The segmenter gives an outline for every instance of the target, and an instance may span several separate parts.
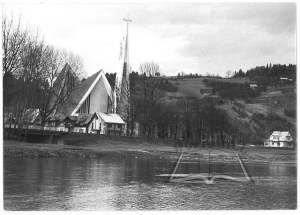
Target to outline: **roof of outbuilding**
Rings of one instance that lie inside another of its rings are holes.
[[[103,121],[107,123],[123,124],[125,124],[125,123],[118,114],[111,114],[101,113],[97,113],[97,115],[101,118],[102,118]]]
[[[97,114],[93,113],[95,114],[80,114],[77,116],[67,116],[66,119],[71,119],[69,120],[75,121],[75,125],[82,125],[84,126],[90,123],[93,118],[96,117],[98,118]]]

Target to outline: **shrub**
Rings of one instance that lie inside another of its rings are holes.
[[[212,90],[218,92],[221,97],[231,99],[241,99],[252,98],[260,95],[261,90],[259,89],[255,90],[251,88],[250,87],[248,84],[230,83],[229,82],[213,81],[209,81],[205,79],[205,80],[202,81],[207,85],[211,86],[214,89]]]
[[[168,92],[176,92],[178,91],[178,87],[173,85],[169,83],[165,84],[159,84],[158,87],[160,90]]]
[[[242,108],[238,108],[234,106],[232,108],[235,112],[239,114],[240,117],[244,118],[248,116],[246,112],[242,110],[240,109]]]
[[[254,101],[250,98],[248,96],[245,100],[246,103],[248,104],[252,104],[253,102]]]
[[[294,118],[296,117],[296,109],[294,108],[284,108],[284,114],[287,116]]]

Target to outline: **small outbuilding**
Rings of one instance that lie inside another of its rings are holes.
[[[97,124],[99,124],[98,117],[99,116],[95,113],[93,114],[79,114],[76,116],[67,116],[65,119],[65,127],[69,129],[69,130],[73,132],[84,133],[100,133],[96,131],[99,130],[99,125],[97,128]]]

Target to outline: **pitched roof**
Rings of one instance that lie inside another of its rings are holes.
[[[123,124],[125,124],[125,123],[118,114],[114,114],[98,113],[99,112],[95,113],[101,118],[102,118],[103,121],[107,123]]]
[[[73,89],[67,97],[65,101],[57,108],[57,113],[60,113],[66,115],[64,116],[74,115],[78,109],[85,100],[86,98],[92,91],[96,85],[97,81],[103,79],[105,89],[112,100],[113,95],[111,87],[110,87],[109,83],[106,78],[104,72],[101,70],[88,78],[84,80]]]
[[[74,121],[76,126],[85,126],[89,124],[95,116],[96,117],[98,118],[97,114],[93,113],[95,114],[80,114],[77,116],[68,116],[64,119],[66,120],[67,119],[71,119],[69,120]]]
[[[271,136],[279,136],[279,141],[283,141],[290,140],[292,139],[290,133],[287,131],[274,131]],[[290,139],[287,139],[287,137],[290,137]]]
[[[77,122],[76,120],[75,124],[84,125],[86,125],[90,123],[91,120],[95,117],[99,118],[98,117],[97,114],[79,114],[77,117]]]
[[[28,121],[32,123],[36,120],[40,113],[39,109],[35,109],[31,108],[32,109],[28,109],[26,110],[24,115],[23,118],[27,121],[28,118]]]
[[[58,75],[53,84],[53,90],[54,92],[51,98],[49,106],[52,107],[54,106],[57,101],[58,97],[62,89],[64,91],[62,92],[64,96],[63,97],[65,96],[68,91],[67,87],[68,88],[72,87],[70,86],[68,86],[65,82],[68,77],[69,80],[72,76],[75,81],[75,86],[79,83],[79,79],[77,75],[74,73],[69,64],[66,63],[61,71]]]
[[[78,103],[74,110],[72,111],[71,115],[74,115],[84,102],[88,96],[93,90],[99,81],[102,80],[104,84],[105,89],[111,100],[112,100],[113,96],[113,93],[110,85],[103,71],[102,70],[92,76],[91,78],[95,76],[95,79],[88,85],[89,87],[84,90],[82,96],[80,96],[81,98]],[[75,92],[77,96],[76,88],[73,93],[72,91],[73,95]],[[83,83],[87,81],[91,81],[88,79],[83,82]]]
[[[47,121],[64,121],[65,117],[63,114],[57,114],[59,115],[52,116],[47,118]]]

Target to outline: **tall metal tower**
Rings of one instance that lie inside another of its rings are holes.
[[[122,64],[122,73],[116,74],[115,87],[114,91],[115,101],[114,107],[115,111],[114,112],[120,115],[122,119],[126,122],[127,126],[125,127],[128,128],[129,127],[130,99],[130,86],[129,75],[130,71],[129,62],[129,47],[128,34],[129,22],[133,22],[129,18],[125,18],[122,20],[126,21],[126,34],[124,39],[123,40],[121,45],[120,56]]]

